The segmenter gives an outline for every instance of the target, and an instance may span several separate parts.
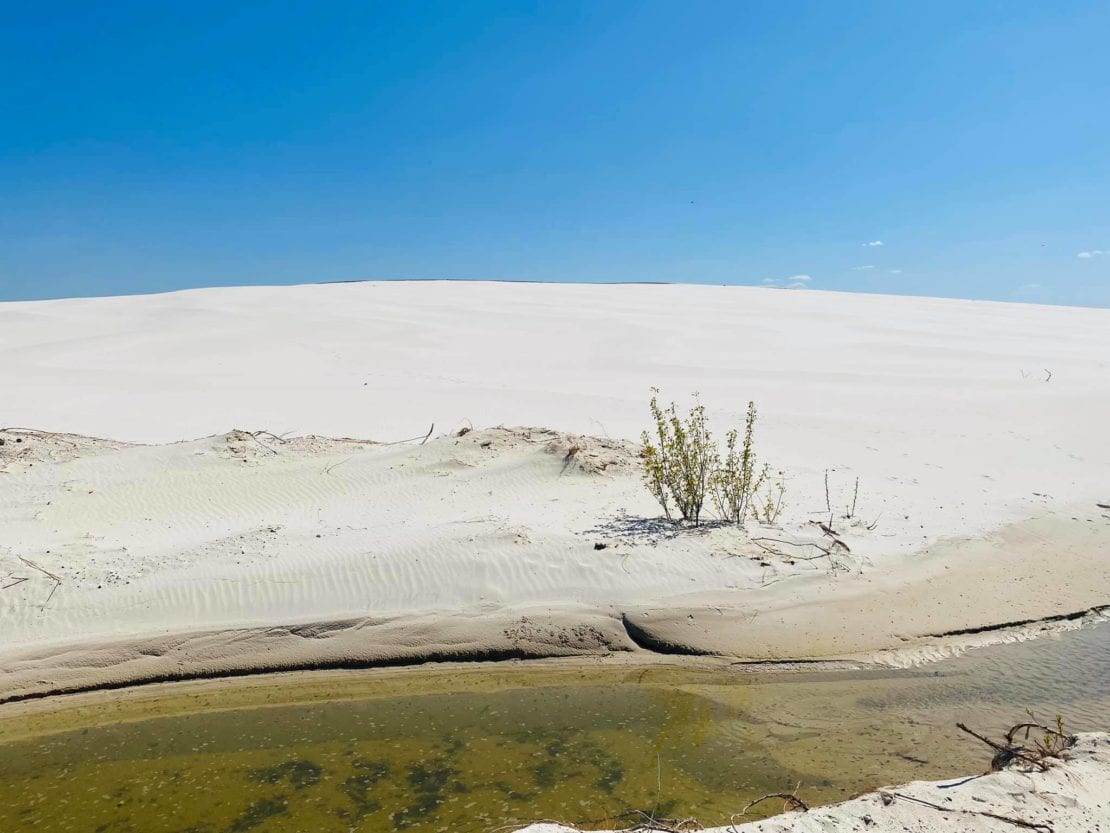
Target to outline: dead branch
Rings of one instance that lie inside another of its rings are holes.
[[[272,448],[261,440],[258,435],[250,432],[246,433],[262,448],[272,454],[279,455],[276,449]],[[262,431],[257,433],[263,433]]]
[[[55,574],[36,564],[25,557],[16,555],[16,557],[24,564],[42,573],[58,583],[62,582],[61,578]]]
[[[931,808],[941,812],[980,816],[990,818],[1023,828],[1041,831],[1045,833],[1054,833],[1051,825],[1040,823],[1035,823],[1016,818],[1004,816],[985,811],[979,811],[947,807],[911,796],[895,792],[883,792],[879,794],[885,798],[897,798]]]
[[[835,543],[841,547],[847,552],[851,552],[850,548],[839,536],[839,535],[832,527],[831,522],[827,524],[819,521],[808,521],[812,525],[818,526],[824,534],[831,538]]]
[[[695,818],[674,819],[654,816],[654,814],[640,810],[630,810],[601,818],[580,822],[587,826],[609,825],[618,819],[638,817],[643,820],[622,830],[626,831],[658,831],[662,833],[692,833],[705,829]],[[581,829],[580,825],[553,819],[535,819],[530,821],[504,825],[491,829],[489,833],[504,833],[508,831],[519,830],[523,826],[546,823],[577,830]]]
[[[26,565],[42,573],[47,576],[55,582],[47,598],[40,607],[40,610],[44,610],[49,603],[57,589],[61,586],[63,582],[62,578],[29,560],[21,556],[16,556],[20,561]]]
[[[256,439],[260,436],[264,435],[278,442],[283,444],[289,441],[283,436],[275,434],[266,430],[260,430],[253,432],[248,432]]]
[[[1037,730],[1053,736],[1069,745],[1074,740],[1073,737],[1060,730],[1052,728],[1037,722],[1024,722],[1011,727],[1006,734],[1007,743],[1012,745],[1017,733],[1024,730],[1024,739],[1028,740],[1031,730]]]
[[[353,457],[348,457],[342,460],[325,467],[323,470],[323,474],[330,475],[333,470],[339,466],[353,459]]]
[[[972,736],[999,752],[1005,751],[1006,747],[978,733],[971,729],[963,723],[956,723],[957,728]]]
[[[395,441],[387,443],[382,443],[382,445],[390,445],[401,444],[411,442],[420,441],[420,445],[423,445],[430,437],[434,429],[435,425],[434,421],[428,431],[425,435],[402,440]]]
[[[991,762],[991,771],[999,771],[1014,760],[1019,760],[1041,771],[1048,770],[1048,759],[1061,757],[1061,753],[1074,743],[1075,738],[1063,731],[1063,722],[1058,720],[1059,726],[1055,729],[1036,722],[1023,722],[1012,727],[1005,735],[1005,743],[998,743],[974,731],[962,723],[957,723],[957,728],[974,737],[996,751]],[[1034,730],[1044,733],[1046,738],[1052,738],[1051,742],[1034,741],[1033,749],[1015,743],[1016,734],[1024,730],[1024,739],[1029,739],[1029,733]]]
[[[705,828],[695,819],[691,818],[675,819],[656,817],[651,813],[646,813],[640,810],[634,810],[621,815],[633,815],[642,817],[642,821],[627,829],[631,831],[661,831],[661,833],[690,833],[690,831],[699,831]]]
[[[771,547],[764,546],[761,542],[766,541],[799,547],[803,547],[807,546],[812,547],[820,551],[820,555],[808,556],[798,556],[792,555],[787,557],[799,560],[814,560],[825,557],[831,558],[832,554],[831,550],[813,542],[796,542],[764,536],[752,538],[752,542],[765,551],[775,555],[786,557],[786,554]]]
[[[749,810],[756,805],[766,800],[777,798],[785,800],[784,812],[791,811],[795,811],[806,812],[810,810],[809,805],[797,796],[796,792],[791,794],[783,793],[774,793],[765,795],[747,804],[741,811],[740,815],[746,815]]]

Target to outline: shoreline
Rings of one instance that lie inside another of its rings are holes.
[[[1068,614],[1055,614],[1036,620],[975,628],[973,633],[934,637],[919,645],[832,656],[791,656],[774,659],[749,659],[697,650],[652,650],[630,635],[626,617],[595,615],[568,620],[556,616],[541,621],[536,612],[489,617],[454,615],[304,623],[297,625],[203,631],[107,642],[41,646],[36,650],[0,654],[0,707],[83,695],[194,682],[228,682],[246,677],[278,681],[285,675],[445,666],[504,665],[518,662],[579,661],[588,667],[673,664],[690,668],[739,669],[749,673],[779,673],[912,668],[940,662],[980,648],[1032,640],[1106,621],[1109,605]],[[490,644],[490,633],[523,627],[531,628],[534,638],[506,637],[502,644]],[[397,634],[412,635],[417,629],[430,638],[418,646],[403,645]],[[576,645],[566,644],[560,637],[567,632],[590,633]],[[325,649],[311,644],[322,637],[333,641]],[[54,675],[59,680],[53,684],[41,678]]]
[[[1110,526],[1098,511],[1070,505],[969,538],[938,540],[921,549],[893,549],[861,525],[839,522],[844,549],[816,563],[759,545],[757,535],[828,550],[827,538],[803,517],[775,528],[677,527],[653,519],[629,444],[543,429],[497,428],[397,445],[312,436],[274,440],[240,431],[166,446],[140,446],[68,435],[21,435],[21,455],[4,468],[9,537],[0,547],[0,562],[14,583],[4,588],[0,620],[10,641],[0,647],[0,703],[153,682],[311,669],[363,668],[436,662],[611,655],[676,655],[770,668],[827,663],[906,666],[943,658],[980,645],[1019,640],[1100,618],[1110,607]]]
[[[1110,804],[1105,800],[1110,791],[1110,733],[1085,733],[1079,735],[1063,760],[1052,760],[1046,771],[1014,766],[987,773],[937,781],[916,781],[897,786],[877,788],[848,801],[781,813],[761,820],[700,829],[707,833],[819,833],[830,830],[867,830],[876,833],[931,833],[942,828],[968,833],[994,833],[1005,830],[1031,829],[1043,833],[1089,833],[1110,823]],[[584,833],[580,828],[549,822],[540,822],[514,829],[514,833]]]

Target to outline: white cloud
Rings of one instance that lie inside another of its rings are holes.
[[[862,266],[853,267],[853,271],[857,271],[872,270],[878,267],[874,265],[860,265]]]
[[[1077,257],[1083,259],[1090,259],[1094,257],[1110,254],[1110,251],[1096,249],[1096,250],[1078,252]]]
[[[904,273],[902,269],[892,269],[888,272],[895,275],[900,274]]]
[[[874,240],[860,245],[864,247],[872,248],[885,246],[883,240]]]
[[[796,289],[807,289],[812,279],[810,275],[800,274],[782,278],[767,278],[762,280],[763,285],[769,287]]]

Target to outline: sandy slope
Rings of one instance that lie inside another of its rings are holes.
[[[1110,315],[1108,311],[715,287],[401,283],[194,291],[162,296],[0,305],[0,423],[116,438],[5,432],[0,438],[0,614],[0,696],[180,673],[414,659],[423,656],[504,656],[649,649],[717,653],[749,659],[867,655],[899,647],[898,660],[931,653],[948,632],[1081,612],[1110,603],[1110,516],[1102,509],[1110,482]],[[784,554],[768,553],[731,529],[672,533],[650,520],[658,513],[639,483],[634,454],[651,383],[678,397],[700,388],[719,428],[736,420],[749,397],[761,404],[760,448],[790,479],[783,528],[758,533],[794,542],[831,543],[810,521],[826,518],[824,471],[829,468],[834,514],[842,515],[859,476],[858,518],[834,520],[850,551],[808,562],[815,548],[763,542]],[[425,445],[220,433],[229,426],[394,440],[423,434],[434,419],[437,431]],[[482,428],[531,422],[578,433]]]
[[[636,440],[645,425],[649,387],[679,400],[698,389],[720,425],[737,421],[749,398],[760,404],[764,456],[789,472],[794,509],[807,514],[825,506],[822,472],[831,468],[832,499],[837,508],[848,502],[854,477],[861,476],[859,510],[891,544],[915,547],[940,537],[983,531],[1051,507],[1106,498],[1110,447],[1105,426],[1110,410],[1110,310],[707,286],[612,286],[399,282],[269,288],[209,289],[154,296],[0,304],[0,423],[141,442],[170,442],[222,433],[232,428],[394,440],[422,434],[433,421],[442,433],[465,425],[542,425],[570,432]]]
[[[872,831],[876,833],[933,833],[937,831],[958,831],[962,833],[990,833],[1028,829],[1049,833],[1090,833],[1110,826],[1110,736],[1101,733],[1080,735],[1067,760],[1042,773],[1017,767],[979,777],[939,782],[920,781],[876,791],[849,801],[804,812],[785,813],[765,820],[709,829],[704,833],[819,833],[826,831]],[[544,822],[524,828],[519,833],[574,833],[574,829]]]

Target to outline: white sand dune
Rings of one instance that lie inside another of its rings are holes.
[[[0,699],[92,685],[220,671],[452,657],[656,650],[712,653],[752,660],[849,656],[907,661],[982,638],[980,629],[1083,613],[1110,603],[1110,500],[1110,311],[722,287],[542,285],[426,282],[200,290],[164,296],[0,304],[0,424],[38,430],[0,434]],[[810,521],[826,519],[825,470],[836,524],[850,551],[805,562],[817,550],[764,542],[788,554],[770,554],[735,529],[669,532],[639,480],[633,443],[647,423],[646,401],[653,383],[677,399],[699,389],[719,430],[737,422],[749,398],[761,407],[757,447],[789,480],[782,528],[748,532],[798,542],[830,543]],[[428,443],[375,444],[327,436],[397,440],[423,435],[435,423]],[[843,516],[859,477],[857,518]],[[501,425],[551,425],[555,430],[489,428]]]

